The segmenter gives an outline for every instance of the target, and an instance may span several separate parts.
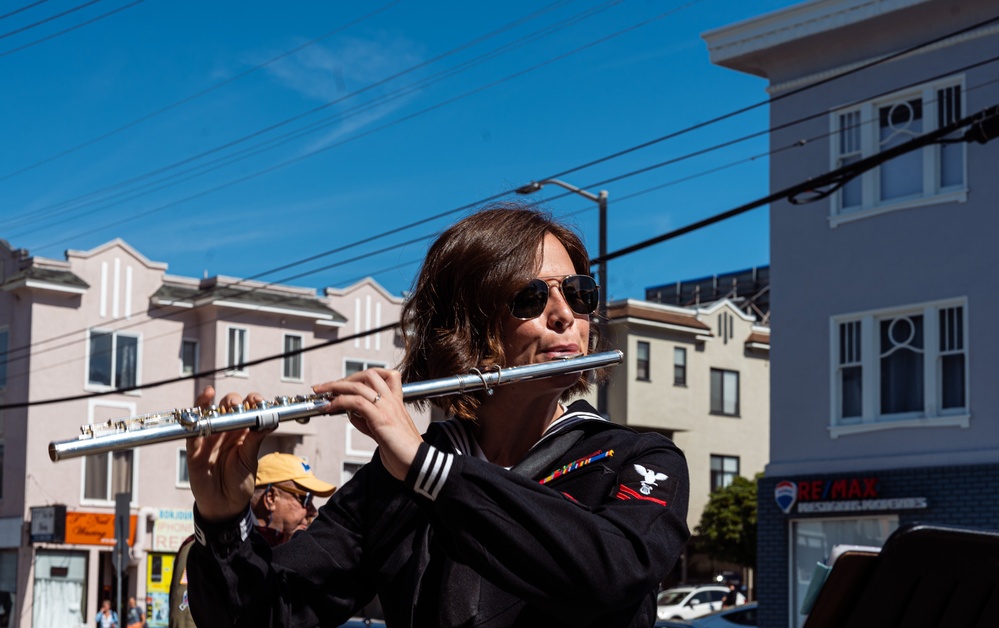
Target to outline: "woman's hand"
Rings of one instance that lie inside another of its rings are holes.
[[[372,368],[352,375],[346,379],[313,386],[315,393],[330,393],[334,396],[328,409],[330,414],[345,412],[355,428],[376,441],[382,462],[391,475],[400,481],[404,479],[423,439],[403,403],[401,377],[398,371],[380,368]]]
[[[244,513],[248,506],[254,490],[258,451],[263,440],[269,432],[247,429],[226,431],[206,436],[187,439],[187,461],[191,488],[200,514],[207,521],[217,522],[233,518]],[[205,408],[211,405],[216,392],[209,385],[197,398],[196,405]],[[245,403],[234,393],[229,393],[217,404],[222,408],[235,408]],[[263,400],[262,396],[252,392],[244,402],[252,405]]]

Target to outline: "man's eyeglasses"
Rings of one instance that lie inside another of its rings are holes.
[[[311,492],[302,492],[278,485],[270,485],[270,487],[278,489],[295,497],[302,507],[307,510],[312,505],[313,495]]]
[[[593,277],[585,275],[569,275],[564,277],[538,278],[531,280],[525,288],[516,294],[510,306],[511,315],[522,320],[529,320],[540,316],[545,310],[549,297],[550,287],[548,282],[554,279],[559,281],[559,287],[566,302],[574,313],[582,315],[588,315],[595,311],[598,305],[599,297],[599,289]]]

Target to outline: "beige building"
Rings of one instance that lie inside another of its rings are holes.
[[[34,258],[0,240],[0,350],[7,354],[0,364],[0,450],[3,471],[0,493],[0,604],[5,626],[90,626],[102,598],[118,598],[113,563],[115,495],[130,492],[131,547],[121,591],[149,604],[149,626],[165,626],[169,609],[166,599],[174,550],[193,529],[184,442],[176,441],[51,463],[47,451],[50,442],[75,438],[81,425],[191,406],[197,391],[210,384],[221,393],[259,391],[267,398],[308,394],[311,384],[334,379],[371,365],[396,365],[401,357],[401,335],[395,327],[369,333],[398,321],[402,301],[368,279],[341,290],[328,289],[320,296],[315,290],[221,277],[197,279],[167,275],[167,264],[151,261],[120,239],[88,251],[68,251],[65,260]],[[373,442],[355,430],[343,417],[322,416],[305,423],[284,422],[264,443],[264,451],[284,451],[306,457],[319,477],[341,486],[374,452]]]
[[[686,455],[690,476],[690,500],[688,523],[693,532],[713,489],[728,485],[736,474],[749,478],[763,470],[769,456],[769,328],[758,325],[756,319],[740,310],[732,301],[724,299],[705,306],[688,308],[628,299],[608,304],[610,344],[625,351],[625,362],[615,368],[608,392],[608,407],[611,418],[639,430],[654,430],[670,436]]]

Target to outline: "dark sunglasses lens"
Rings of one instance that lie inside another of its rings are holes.
[[[304,495],[300,495],[299,498],[303,508],[308,509],[312,502],[313,496],[311,492],[308,492]]]
[[[590,314],[597,309],[599,298],[599,290],[593,278],[588,276],[577,275],[568,277],[562,282],[562,292],[571,309],[577,314],[586,315]]]
[[[515,296],[511,308],[511,314],[515,317],[521,319],[532,319],[542,314],[547,303],[548,295],[548,285],[543,281],[539,279],[534,279],[520,292]]]

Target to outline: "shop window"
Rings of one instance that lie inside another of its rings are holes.
[[[729,486],[740,473],[740,459],[734,456],[714,455],[710,455],[710,474],[711,490],[714,491]]]
[[[963,116],[963,78],[951,78],[916,87],[865,103],[836,111],[832,114],[833,138],[833,168],[838,169],[885,151],[958,120]],[[895,157],[847,182],[837,193],[834,199],[832,224],[855,218],[927,203],[962,199],[965,192],[965,141],[943,145],[933,144]]]
[[[963,301],[948,301],[833,318],[833,340],[834,406],[832,416],[833,436],[843,432],[912,425],[912,421],[929,421],[936,426],[967,423],[967,309]]]
[[[636,379],[640,381],[650,381],[650,343],[638,340],[636,354]]]
[[[133,494],[135,467],[133,463],[134,454],[133,450],[124,450],[107,453],[87,455],[84,459],[84,475],[83,479],[84,489],[83,499],[109,502],[113,502],[116,494],[123,493]]]
[[[38,549],[35,556],[35,561],[32,612],[32,626],[74,626],[93,625],[89,620],[85,620],[87,583],[87,554],[78,552],[51,551]]]
[[[712,368],[710,371],[711,401],[710,413],[719,415],[734,416],[739,416],[739,375],[738,371],[732,371]]]
[[[790,596],[791,620],[788,625],[792,628],[801,628],[807,616],[798,613],[809,586],[817,563],[823,563],[829,558],[831,550],[837,545],[855,545],[875,547],[881,547],[893,531],[898,528],[898,518],[894,514],[880,517],[861,518],[791,520],[791,553],[790,562],[792,578]]]
[[[298,381],[302,381],[302,366],[303,354],[300,353],[303,346],[303,337],[299,335],[286,334],[284,337],[284,354],[283,361],[282,378],[286,380]],[[298,352],[291,355],[286,355],[293,352]]]
[[[230,374],[246,374],[246,368],[245,364],[248,359],[248,330],[243,328],[233,327],[229,327],[227,337],[227,360],[226,364]]]
[[[19,623],[13,620],[13,614],[16,607],[16,585],[17,553],[16,549],[7,551],[0,551],[0,628],[16,627]]]
[[[89,385],[105,388],[131,388],[136,386],[138,382],[139,358],[139,336],[124,333],[91,330],[89,334],[89,348],[87,381]]]

